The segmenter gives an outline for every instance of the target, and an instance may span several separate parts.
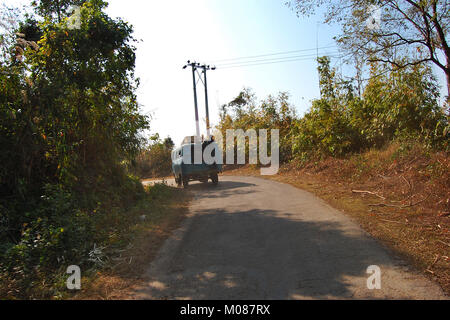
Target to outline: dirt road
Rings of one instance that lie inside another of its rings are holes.
[[[441,299],[446,297],[437,285],[410,269],[403,261],[396,257],[344,215],[309,193],[285,184],[258,178],[222,176],[218,186],[191,183],[190,189],[195,193],[188,217],[181,228],[167,241],[150,267],[148,273],[150,280],[143,286],[136,290],[133,297],[139,299],[323,299],[329,298],[342,299],[369,299],[373,298],[402,299]],[[372,265],[378,266],[381,271],[381,289],[368,290],[366,269]]]

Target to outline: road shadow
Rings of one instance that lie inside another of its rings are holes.
[[[258,192],[251,188],[257,185],[251,183],[231,181],[219,181],[218,185],[214,185],[210,182],[206,183],[196,182],[189,185],[188,190],[196,192],[200,194],[202,198],[223,198],[228,197],[234,195],[240,195],[253,193]]]
[[[149,272],[150,281],[147,286],[139,289],[135,296],[140,299],[277,299],[378,298],[393,298],[378,291],[378,296],[374,296],[374,291],[367,289],[367,267],[371,265],[390,266],[392,261],[383,249],[371,238],[352,235],[338,222],[315,222],[290,219],[288,214],[282,213],[287,217],[279,217],[279,212],[271,210],[251,210],[247,211],[210,209],[200,211],[192,218],[192,222],[183,237],[171,241],[183,241],[173,246],[172,252],[162,252],[165,258],[157,260]],[[404,298],[397,291],[395,298]]]

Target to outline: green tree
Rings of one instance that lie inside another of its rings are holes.
[[[36,2],[37,16],[31,16],[13,25],[14,32],[2,32],[2,49],[5,59],[0,59],[0,144],[2,148],[0,175],[0,260],[14,270],[20,270],[31,277],[36,271],[35,266],[51,268],[57,265],[57,258],[63,255],[67,258],[87,254],[83,250],[100,236],[91,229],[92,217],[83,218],[85,210],[95,210],[105,198],[112,205],[122,206],[138,194],[143,187],[128,176],[123,164],[137,156],[143,141],[140,133],[149,126],[147,117],[140,114],[135,92],[139,80],[134,78],[135,56],[131,26],[119,19],[112,19],[104,11],[106,2],[95,0],[58,2],[42,1]],[[81,4],[81,24],[79,29],[67,28],[69,12],[65,9],[72,4]],[[32,269],[28,270],[21,269],[21,264]]]
[[[222,106],[220,112],[220,121],[217,127],[225,138],[226,136],[226,129],[242,129],[245,131],[249,129],[254,129],[257,131],[260,129],[279,129],[281,142],[280,149],[280,160],[287,161],[292,158],[291,137],[290,133],[291,125],[294,121],[296,117],[295,112],[289,101],[289,94],[286,92],[281,92],[276,96],[269,96],[258,104],[256,97],[250,88],[244,88],[234,99],[227,104]],[[246,141],[246,151],[248,154],[248,141]]]
[[[371,69],[372,76],[369,81],[363,94],[363,104],[360,109],[353,110],[352,118],[353,124],[365,134],[369,145],[380,146],[402,133],[415,133],[427,138],[440,140],[445,139],[443,130],[446,120],[445,115],[439,107],[438,100],[438,86],[430,68],[425,65],[417,65],[404,69],[399,69],[380,76],[373,76],[379,73],[378,64],[372,64]]]
[[[337,39],[338,43],[352,56],[357,56],[372,62],[381,62],[398,69],[426,63],[433,63],[445,73],[447,80],[448,95],[450,100],[450,50],[447,38],[450,26],[450,3],[446,0],[376,0],[292,0],[287,3],[300,15],[309,15],[315,12],[316,7],[326,7],[325,23],[340,23],[342,27],[342,33]]]
[[[353,89],[347,82],[342,80],[330,66],[330,61],[325,57],[318,59],[319,80],[322,94],[321,98],[313,101],[311,109],[302,118],[294,122],[291,132],[294,154],[303,159],[308,159],[314,156],[340,156],[374,147],[381,147],[400,136],[424,140],[438,147],[446,138],[445,127],[449,124],[438,103],[438,92],[437,85],[430,68],[425,65],[417,65],[393,71],[380,75],[379,65],[375,62],[371,66],[371,76],[361,96],[353,94]]]
[[[80,6],[88,0],[40,0],[38,1],[32,1],[32,6],[35,7],[36,12],[41,16],[52,19],[56,20],[57,23],[61,22],[64,17],[68,15],[66,11],[73,5]],[[102,2],[105,4],[107,2],[99,1],[97,2]]]
[[[169,150],[172,150],[173,149],[175,145],[171,137],[170,138],[169,136],[165,138],[163,142],[164,146]]]
[[[141,152],[137,158],[137,173],[140,177],[144,178],[155,177],[164,177],[170,175],[172,171],[172,164],[171,155],[174,145],[172,138],[168,137],[161,141],[157,133],[150,138],[150,144]]]

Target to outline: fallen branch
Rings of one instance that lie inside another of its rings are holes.
[[[447,243],[443,241],[440,240],[436,240],[439,242],[450,247],[450,244]]]
[[[437,262],[440,258],[440,256],[441,255],[437,254],[435,260],[427,267],[426,271],[431,273],[434,274],[434,273],[431,269]]]
[[[402,175],[401,174],[401,178],[408,184],[410,191],[412,188],[412,187],[409,181]]]
[[[388,222],[401,224],[405,225],[408,224],[403,222],[390,220],[384,219],[379,219],[382,221]]]
[[[369,194],[374,195],[384,200],[386,199],[386,198],[375,193],[370,191],[360,190],[352,190],[353,193],[365,193]]]
[[[415,206],[427,200],[431,195],[431,192],[427,197],[415,203],[408,205],[404,206],[404,208]]]
[[[391,204],[380,203],[376,204],[370,204],[367,206],[376,207],[391,207],[400,208],[404,208],[404,206],[393,205]]]
[[[392,207],[396,208],[403,209],[415,206],[427,200],[431,195],[431,192],[427,197],[415,203],[413,203],[406,205],[401,205],[403,206],[388,204],[382,203],[374,204],[370,204],[367,206],[382,207]]]
[[[404,222],[391,220],[383,219],[379,219],[382,221],[394,223],[406,225],[414,227],[427,227],[426,225],[416,224],[408,222],[410,221]]]
[[[402,175],[401,174],[401,178],[408,184],[408,199],[410,199],[409,202],[410,206],[412,204],[411,199],[413,195],[413,190],[412,190],[413,188],[411,183]]]

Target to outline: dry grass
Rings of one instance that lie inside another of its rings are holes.
[[[328,159],[301,165],[295,162],[282,167],[278,175],[266,177],[310,191],[326,201],[331,205],[345,213],[372,235],[408,261],[419,270],[441,285],[446,294],[450,294],[450,169],[450,163],[448,155],[444,153],[429,153],[418,145],[405,150],[399,144],[393,144],[381,151],[373,150],[364,154],[353,156],[348,159]],[[259,176],[259,171],[254,167],[246,167],[225,172],[230,175],[248,175]],[[355,193],[351,190],[369,191],[373,193]]]

